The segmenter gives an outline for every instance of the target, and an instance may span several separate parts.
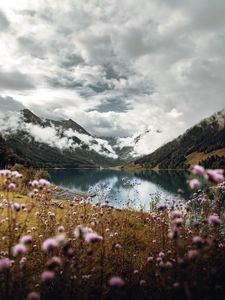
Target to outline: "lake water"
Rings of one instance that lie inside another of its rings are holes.
[[[188,173],[183,171],[141,171],[129,172],[105,169],[101,170],[85,169],[51,169],[49,171],[51,178],[51,182],[73,192],[78,192],[87,193],[92,196],[93,202],[106,202],[108,204],[118,208],[131,207],[137,209],[149,209],[151,203],[160,195],[160,203],[175,201],[181,199],[188,199],[190,196],[190,191],[187,184]],[[183,193],[178,195],[177,191],[178,189],[182,189]]]
[[[153,203],[157,196],[160,195],[161,203],[176,201],[180,199],[188,199],[190,196],[190,191],[187,184],[188,173],[183,171],[141,171],[129,172],[105,169],[101,170],[85,169],[51,169],[49,171],[51,178],[51,182],[65,189],[75,192],[89,193],[92,196],[93,202],[99,202],[108,204],[118,208],[131,207],[137,209],[143,209],[148,210],[150,206],[150,203]],[[183,190],[182,194],[177,193],[178,188]]]

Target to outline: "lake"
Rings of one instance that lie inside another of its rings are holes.
[[[190,191],[187,184],[188,173],[183,171],[141,171],[130,172],[107,169],[100,170],[98,169],[51,169],[49,171],[51,178],[51,182],[69,191],[87,193],[92,196],[93,202],[96,202],[106,203],[115,207],[120,208],[131,207],[131,208],[148,210],[151,204],[160,194],[160,203],[164,204],[166,202],[175,202],[181,199],[189,199],[190,195]],[[182,193],[177,193],[178,189],[182,189]]]

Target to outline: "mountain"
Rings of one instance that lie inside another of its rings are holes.
[[[74,168],[83,167],[92,168],[102,166],[112,166],[125,163],[133,158],[131,154],[133,150],[132,147],[119,147],[117,138],[109,137],[104,138],[93,136],[82,127],[71,119],[67,120],[53,120],[41,118],[36,115],[28,109],[24,109],[16,113],[10,113],[3,116],[1,120],[0,133],[0,155],[4,153],[4,161],[6,165],[15,162],[22,162],[27,165],[31,165],[37,167],[53,167]],[[7,158],[7,153],[14,153],[13,159]]]
[[[188,168],[192,165],[201,163],[200,164],[206,167],[215,168],[225,168],[225,109],[202,121],[189,129],[182,135],[168,143],[162,146],[152,153],[136,160],[131,164],[126,167],[154,169],[183,169]]]

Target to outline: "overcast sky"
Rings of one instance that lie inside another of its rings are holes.
[[[162,143],[167,139],[173,138],[195,123],[224,107],[225,81],[225,0],[219,0],[182,0],[43,0],[0,0],[0,100],[3,110],[9,108],[21,109],[24,105],[39,115],[56,119],[61,118],[71,118],[91,132],[100,135],[131,135],[135,132],[147,128],[164,132],[159,138]]]

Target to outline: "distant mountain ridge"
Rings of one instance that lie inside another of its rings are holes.
[[[10,152],[15,154],[6,160],[9,163],[16,161],[22,162],[28,165],[32,165],[36,167],[40,167],[85,168],[92,168],[100,166],[110,166],[122,164],[132,158],[130,154],[132,148],[126,149],[123,154],[123,149],[117,147],[117,138],[101,138],[93,136],[77,123],[71,119],[67,120],[53,120],[41,118],[36,115],[28,109],[23,109],[17,117],[13,117],[13,122],[9,122],[4,131],[0,129],[1,140],[3,145],[0,150],[0,154],[4,152],[5,160],[7,156],[6,148],[10,149]],[[7,116],[5,121],[7,122]]]
[[[3,115],[0,128],[0,166],[11,165],[17,162],[36,167],[79,168],[89,168],[119,166],[124,166],[128,168],[167,169],[185,169],[196,163],[200,163],[207,167],[221,167],[225,168],[225,109],[202,121],[189,129],[182,135],[168,143],[160,147],[149,155],[141,156],[142,146],[148,140],[162,133],[158,130],[154,130],[149,127],[142,129],[131,137],[100,137],[94,136],[77,123],[71,119],[67,120],[53,120],[42,118],[36,115],[28,109],[24,109],[18,113],[8,115]]]
[[[152,153],[136,160],[130,165],[128,167],[155,169],[184,169],[188,168],[192,165],[199,163],[207,167],[216,168],[225,168],[225,108],[222,111],[218,112],[194,126],[189,129],[182,135],[168,143],[162,146]]]

